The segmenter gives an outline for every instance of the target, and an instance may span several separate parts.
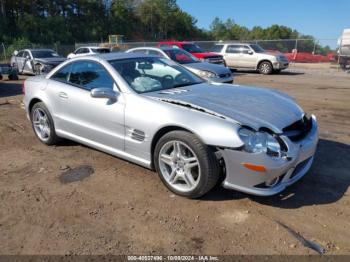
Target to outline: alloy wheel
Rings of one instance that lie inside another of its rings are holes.
[[[271,70],[271,68],[270,64],[266,63],[263,63],[260,68],[260,71],[264,74],[269,74]]]
[[[199,161],[197,156],[189,146],[182,142],[177,140],[172,140],[163,145],[159,153],[159,165],[161,174],[167,183],[173,188],[179,191],[184,192],[189,192],[196,188],[200,180],[201,172]]]
[[[37,135],[41,140],[45,141],[49,140],[50,136],[50,126],[49,122],[48,117],[44,110],[40,108],[36,108],[33,113],[33,126],[35,131]]]

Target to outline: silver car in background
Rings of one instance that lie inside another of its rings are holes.
[[[25,81],[23,89],[25,93],[23,101],[35,134],[40,141],[48,145],[56,143],[62,138],[70,139],[157,171],[162,182],[173,192],[185,197],[196,198],[205,194],[221,180],[224,187],[252,194],[264,196],[276,194],[305,175],[312,164],[318,140],[317,122],[315,116],[309,116],[288,96],[268,89],[216,83],[210,84],[171,60],[153,56],[125,53],[107,54],[70,59],[56,68],[47,75],[29,78]]]
[[[211,51],[219,54],[223,56],[226,64],[229,68],[236,69],[245,69],[256,70],[262,74],[270,74],[274,72],[278,73],[282,70],[287,69],[289,65],[289,61],[283,54],[276,52],[269,52],[263,49],[260,45],[256,44],[232,43],[219,43],[212,47]]]
[[[11,59],[11,65],[18,70],[19,74],[29,74],[34,75],[36,74],[47,73],[55,67],[67,59],[61,56],[55,51],[51,49],[23,49],[25,50],[15,51]]]
[[[225,66],[201,61],[192,55],[188,52],[182,49],[176,48],[164,48],[142,47],[127,50],[126,53],[134,53],[154,55],[165,58],[170,59],[180,64],[195,74],[211,82],[224,83],[233,83],[234,79],[233,75],[230,69],[226,68]]]

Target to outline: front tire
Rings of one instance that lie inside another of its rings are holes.
[[[57,143],[60,139],[59,138],[56,134],[54,126],[54,123],[50,113],[43,102],[39,102],[35,104],[31,110],[31,115],[30,113],[31,119],[32,127],[37,138],[43,143],[47,145],[53,145]]]
[[[211,148],[201,142],[194,134],[184,131],[173,131],[164,135],[158,142],[155,148],[154,157],[155,168],[158,173],[160,178],[167,188],[178,195],[190,198],[198,198],[204,195],[215,186],[219,178],[220,172],[218,161],[214,153]]]
[[[261,63],[260,63],[259,67],[258,70],[259,68],[259,73],[266,75],[268,75],[272,73],[273,71],[273,67],[271,63],[272,62],[265,61]]]

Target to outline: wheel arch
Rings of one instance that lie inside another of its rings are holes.
[[[273,69],[273,63],[268,59],[263,59],[259,61],[257,65],[257,69],[256,67],[257,71],[260,67],[260,66],[263,62],[267,62],[271,64],[271,65]]]
[[[163,127],[157,131],[153,137],[151,144],[151,168],[154,169],[154,154],[155,148],[159,140],[166,134],[173,131],[185,131],[194,134],[192,131],[183,127],[174,125],[171,125]],[[201,138],[199,137],[198,137],[199,139]]]
[[[36,98],[34,98],[29,102],[28,109],[28,113],[31,114],[32,109],[35,104],[40,102],[44,102],[40,99],[35,97]]]

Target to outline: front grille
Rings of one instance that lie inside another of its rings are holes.
[[[302,119],[295,122],[289,126],[285,127],[283,130],[283,135],[287,136],[291,141],[296,142],[301,140],[305,138],[307,134],[311,131],[312,127],[312,119],[304,115]]]
[[[209,63],[219,64],[223,64],[224,63],[223,58],[222,56],[215,56],[207,58]]]

